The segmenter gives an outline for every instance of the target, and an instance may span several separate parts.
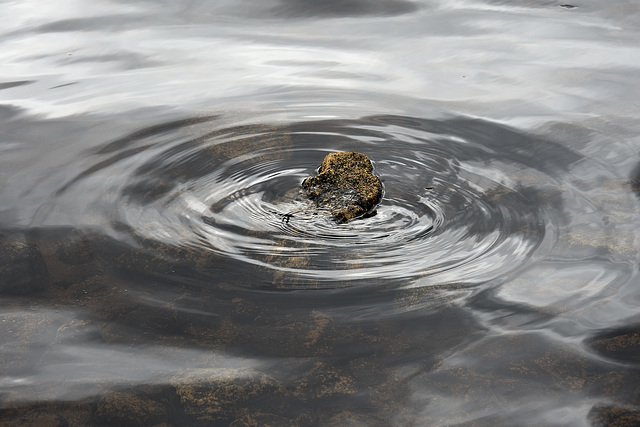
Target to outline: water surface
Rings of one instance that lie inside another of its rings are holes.
[[[640,420],[640,331],[637,247],[640,203],[638,6],[632,1],[593,1],[562,6],[551,1],[281,1],[82,2],[25,1],[1,3],[0,85],[0,420],[8,425],[294,425],[298,426],[549,425],[622,425]],[[325,155],[338,150],[367,153],[384,184],[384,197],[373,216],[341,224],[295,195],[303,179],[315,174]]]

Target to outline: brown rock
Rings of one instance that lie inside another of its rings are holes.
[[[259,411],[269,408],[270,410],[277,409],[279,397],[284,396],[285,388],[273,378],[261,372],[248,368],[211,368],[202,370],[197,370],[175,377],[172,381],[185,413],[202,421],[210,421],[233,420],[245,414],[248,410]]]
[[[31,427],[35,426],[44,427],[63,427],[69,425],[67,420],[60,415],[37,409],[14,415],[11,411],[0,413],[0,427]]]
[[[640,365],[640,325],[633,325],[633,326],[604,333],[591,340],[587,345],[598,353],[606,357],[629,364]]]
[[[640,411],[636,408],[630,408],[602,405],[595,405],[589,413],[588,418],[592,425],[596,427],[631,427],[640,425]]]
[[[167,418],[167,410],[162,404],[153,400],[133,394],[125,392],[107,392],[100,400],[97,405],[96,415],[99,420],[110,425],[149,426],[160,423]]]
[[[328,209],[338,222],[344,223],[372,212],[374,208],[380,201],[382,197],[382,184],[380,179],[372,173],[373,167],[370,160],[366,155],[355,152],[329,153],[321,164],[318,175],[306,178],[302,184],[302,188],[308,198],[314,201],[319,208]]]
[[[306,372],[302,378],[296,383],[296,388],[294,393],[299,399],[304,400],[317,399],[340,396],[355,395],[357,392],[354,379],[347,373],[338,368],[323,362],[318,362],[310,371]]]
[[[234,420],[230,425],[230,427],[295,427],[299,425],[293,421],[274,414],[260,412],[256,413],[252,412]]]

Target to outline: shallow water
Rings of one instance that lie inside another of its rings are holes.
[[[630,425],[640,421],[640,292],[638,288],[638,226],[640,222],[639,7],[632,1],[591,1],[567,5],[546,1],[464,1],[352,0],[317,2],[301,0],[190,2],[8,2],[0,4],[0,239],[0,425],[295,425],[299,426],[548,425]],[[384,196],[374,215],[338,225],[327,212],[293,196],[304,178],[315,174],[325,155],[338,150],[367,153],[384,184]]]

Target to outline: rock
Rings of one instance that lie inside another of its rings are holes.
[[[335,397],[338,396],[355,395],[357,392],[354,379],[347,373],[338,368],[323,362],[317,362],[313,368],[304,374],[304,376],[295,383],[296,387],[294,394],[300,399],[304,401]]]
[[[640,411],[636,408],[629,408],[613,406],[609,406],[602,404],[594,406],[588,414],[588,418],[592,426],[597,427],[630,427],[640,425]]]
[[[47,427],[64,427],[69,425],[68,421],[60,415],[42,410],[35,409],[19,414],[13,414],[12,411],[7,411],[0,414],[0,427],[30,427],[34,426]]]
[[[148,426],[158,424],[167,419],[167,409],[160,403],[150,399],[130,393],[129,392],[107,392],[97,404],[96,411],[96,416],[100,421],[109,425]]]
[[[329,153],[323,161],[316,176],[306,178],[301,185],[306,196],[315,202],[320,209],[328,209],[337,221],[344,223],[372,212],[374,208],[380,201],[382,197],[382,184],[380,179],[372,173],[373,167],[370,160],[366,155],[355,152]]]
[[[587,346],[601,355],[626,364],[640,366],[640,325],[637,324],[632,326],[603,333],[589,341]]]
[[[33,399],[13,403],[8,405],[16,407],[6,407],[8,402],[4,401],[0,410],[0,427],[60,427],[96,425],[90,422],[93,404],[88,400],[72,402],[66,402],[44,401],[37,403],[30,404],[26,403]]]
[[[252,412],[234,420],[230,425],[230,427],[293,427],[300,426],[296,422],[273,414],[260,412],[256,413],[253,410]]]
[[[17,295],[27,295],[31,296],[47,288],[49,277],[46,264],[42,255],[39,251],[36,246],[28,242],[26,237],[18,234],[4,237],[0,236],[0,292],[4,294]]]
[[[212,368],[201,370],[195,370],[183,375],[179,375],[172,380],[172,384],[175,388],[182,407],[187,415],[192,416],[201,421],[225,421],[229,422],[245,414],[250,410],[257,412],[264,410],[277,410],[280,400],[285,393],[285,389],[278,381],[266,374],[249,368]]]
[[[94,256],[93,249],[89,237],[78,230],[73,230],[62,240],[56,252],[58,259],[62,262],[68,265],[76,265],[85,264],[91,261]]]
[[[301,313],[292,318],[288,316],[278,316],[278,312],[266,308],[242,319],[239,315],[235,317],[240,329],[236,336],[235,344],[261,354],[278,357],[292,357],[301,358],[316,357],[331,353],[334,345],[353,331],[347,327],[339,329],[328,314],[313,309],[306,313]]]

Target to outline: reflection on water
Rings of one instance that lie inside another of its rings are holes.
[[[551,2],[464,1],[458,2],[276,0],[263,2],[97,2],[64,8],[35,1],[0,5],[1,16],[12,16],[2,31],[0,102],[0,425],[420,426],[425,425],[631,425],[640,421],[638,250],[638,120],[633,117],[637,101],[637,22],[627,19],[638,7],[629,2],[579,4],[568,9]],[[336,150],[366,152],[384,184],[384,196],[374,215],[342,224],[298,194],[301,180],[314,174],[325,155]]]
[[[354,16],[385,15],[389,16],[414,12],[418,9],[418,4],[411,1],[401,0],[384,0],[380,1],[358,0],[348,0],[344,1],[332,0],[321,3],[307,0],[280,0],[278,5],[273,9],[276,14],[286,17],[343,17]]]
[[[553,187],[539,189],[548,178],[541,170],[562,160],[571,161],[578,156],[544,141],[545,153],[489,152],[501,127],[488,124],[486,129],[460,121],[432,123],[408,118],[379,116],[353,121],[320,121],[279,126],[268,125],[227,127],[197,135],[179,136],[179,142],[154,143],[166,139],[166,134],[178,131],[176,124],[134,133],[126,137],[127,144],[113,143],[99,153],[109,153],[106,159],[84,171],[56,194],[63,201],[66,193],[84,192],[85,183],[109,179],[114,204],[120,206],[114,222],[138,238],[159,240],[166,244],[198,251],[206,251],[268,269],[277,269],[285,282],[310,279],[304,287],[340,287],[355,279],[404,279],[402,287],[408,286],[410,277],[427,277],[433,282],[477,283],[502,277],[525,262],[538,249],[549,246],[557,227],[556,218],[562,217],[562,203]],[[368,153],[374,160],[375,172],[384,178],[385,196],[374,217],[348,224],[336,225],[330,215],[295,197],[301,181],[313,173],[328,150],[346,151],[353,148]],[[509,136],[524,145],[535,142],[514,133]],[[543,167],[537,167],[543,155],[553,159]],[[133,170],[123,172],[123,164],[130,164]],[[203,127],[215,127],[215,123],[206,120]],[[196,132],[196,123],[189,124],[189,132]],[[527,172],[527,186],[520,182]]]

